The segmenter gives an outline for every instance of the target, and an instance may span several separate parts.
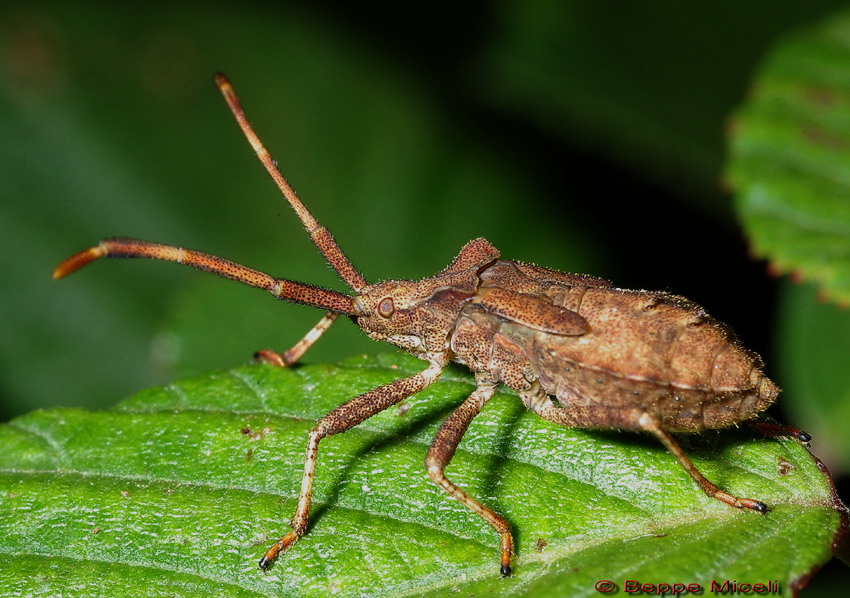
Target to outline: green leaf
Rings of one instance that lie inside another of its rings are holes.
[[[769,260],[778,272],[795,272],[797,276],[814,282],[826,297],[842,303],[850,302],[850,204],[846,201],[850,185],[850,11],[845,11],[820,26],[789,38],[775,48],[761,68],[748,99],[738,112],[731,128],[731,156],[727,176],[736,193],[736,207],[756,254]]]
[[[790,411],[793,421],[812,434],[822,455],[831,467],[846,471],[850,468],[850,439],[846,432],[846,422],[850,420],[850,318],[847,310],[834,305],[815,301],[814,292],[810,285],[797,285],[785,284],[779,309],[783,317],[778,318],[779,372],[783,373],[780,382],[784,388],[783,405]]]
[[[842,522],[829,479],[804,447],[788,439],[764,439],[742,429],[689,437],[682,441],[698,468],[728,491],[768,502],[768,515],[737,511],[704,496],[666,450],[639,434],[569,430],[527,413],[515,396],[500,392],[473,423],[447,472],[456,483],[506,516],[514,526],[517,543],[514,578],[498,578],[498,537],[485,523],[428,481],[423,468],[424,454],[442,419],[473,390],[469,375],[450,368],[434,386],[342,435],[321,442],[310,531],[264,575],[256,565],[265,548],[285,531],[298,494],[306,435],[315,420],[347,398],[422,368],[422,362],[406,356],[382,356],[332,365],[311,365],[286,370],[258,364],[186,379],[138,393],[105,412],[63,408],[32,412],[0,427],[0,551],[4,552],[0,586],[9,595],[49,596],[148,595],[152,586],[162,595],[191,596],[458,595],[592,595],[597,580],[700,583],[707,588],[711,580],[777,581],[784,591],[831,557],[830,547]]]

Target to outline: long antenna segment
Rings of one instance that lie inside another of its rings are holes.
[[[368,283],[341,250],[329,231],[316,220],[299,199],[277,166],[270,154],[249,123],[233,87],[226,76],[220,73],[215,76],[215,84],[223,95],[239,126],[260,161],[276,184],[303,224],[313,242],[325,258],[329,265],[336,271],[346,284],[356,292],[361,291]]]

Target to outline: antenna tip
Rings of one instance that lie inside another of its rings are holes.
[[[223,91],[226,89],[233,88],[227,76],[220,72],[215,74],[214,80],[216,87]]]
[[[73,255],[62,261],[55,269],[53,273],[53,279],[60,279],[77,270],[91,262],[106,255],[108,251],[103,247],[99,245]]]

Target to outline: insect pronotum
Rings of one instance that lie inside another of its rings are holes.
[[[296,362],[341,314],[349,316],[369,337],[394,344],[428,363],[420,372],[353,397],[320,419],[309,433],[299,498],[289,531],[266,551],[258,565],[265,570],[306,532],[320,440],[345,431],[434,383],[451,360],[466,365],[475,373],[476,388],[444,422],[426,455],[425,466],[431,480],[491,525],[500,538],[500,573],[511,576],[512,532],[507,520],[455,485],[443,474],[471,422],[502,383],[515,391],[526,406],[544,419],[572,427],[645,431],[657,437],[706,494],[730,506],[765,513],[765,503],[727,493],[705,478],[688,458],[670,432],[695,432],[726,427],[753,419],[774,401],[780,390],[763,374],[760,357],[742,347],[730,330],[685,298],[660,292],[622,290],[592,276],[564,273],[520,262],[500,259],[500,252],[482,237],[468,242],[449,266],[434,276],[417,281],[391,280],[369,285],[326,230],[302,204],[251,127],[229,80],[220,74],[214,79],[246,138],[328,263],[354,292],[354,296],[269,275],[219,257],[178,247],[124,238],[110,238],[61,262],[53,273],[58,279],[101,257],[156,259],[177,262],[269,291],[279,299],[320,308],[327,312],[301,340],[286,352],[260,351],[257,358],[283,368]],[[769,434],[791,434],[805,443],[811,437],[797,429],[765,423],[759,426]]]

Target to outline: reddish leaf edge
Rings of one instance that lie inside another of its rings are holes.
[[[833,476],[824,462],[813,453],[809,451],[817,467],[824,475],[828,482],[831,494],[832,506],[840,517],[840,523],[835,533],[830,547],[832,554],[846,565],[850,566],[850,508],[843,502],[838,493]],[[801,590],[805,589],[811,581],[826,563],[812,567],[811,570],[791,581],[789,585],[793,596],[796,598]]]

